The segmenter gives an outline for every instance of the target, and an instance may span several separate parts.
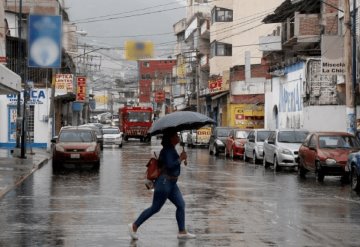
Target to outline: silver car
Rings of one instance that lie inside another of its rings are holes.
[[[252,160],[254,164],[260,163],[263,159],[263,143],[268,136],[272,133],[275,131],[273,131],[262,129],[253,129],[249,134],[247,138],[247,142],[245,143],[244,160],[247,161]]]
[[[282,167],[291,167],[296,168],[298,165],[298,154],[299,148],[307,136],[309,132],[307,130],[293,129],[285,129],[281,130],[276,130],[272,133],[269,136],[264,142],[263,148],[264,152],[263,164],[265,168],[272,164],[277,172]]]

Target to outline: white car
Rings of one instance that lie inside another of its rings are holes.
[[[293,129],[284,129],[282,130],[276,130],[270,134],[264,142],[263,147],[264,156],[263,157],[263,164],[266,169],[271,163],[277,172],[282,167],[289,167],[298,168],[298,155],[299,149],[302,143],[303,143],[309,132],[307,130]]]
[[[106,145],[116,145],[120,148],[122,147],[123,143],[123,133],[121,132],[120,131],[118,127],[109,127],[101,129],[103,130],[103,144]]]
[[[247,138],[247,142],[245,144],[244,156],[244,160],[247,161],[251,159],[254,164],[260,163],[261,160],[262,162],[263,156],[263,143],[268,136],[272,133],[275,131],[273,131],[262,129],[253,129],[249,134]]]

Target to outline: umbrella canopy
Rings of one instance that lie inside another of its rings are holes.
[[[155,135],[163,133],[165,131],[173,130],[174,131],[179,131],[186,130],[197,129],[208,124],[214,124],[215,122],[214,120],[200,113],[189,111],[178,111],[166,115],[162,117],[155,121],[149,131],[150,135]]]

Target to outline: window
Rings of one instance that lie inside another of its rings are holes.
[[[210,46],[211,53],[211,57],[218,56],[232,56],[232,46],[231,44],[216,42],[218,41],[215,41],[211,43],[211,48]]]
[[[150,67],[150,63],[148,62],[143,62],[143,67],[145,67],[149,68]]]
[[[232,22],[233,20],[233,10],[217,7],[216,6],[212,9],[211,13],[211,17],[212,23],[217,22]]]

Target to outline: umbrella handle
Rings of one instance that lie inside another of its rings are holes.
[[[187,160],[185,159],[184,161],[184,165],[187,166]],[[183,150],[183,152],[185,152],[184,147],[185,146],[182,146]]]

